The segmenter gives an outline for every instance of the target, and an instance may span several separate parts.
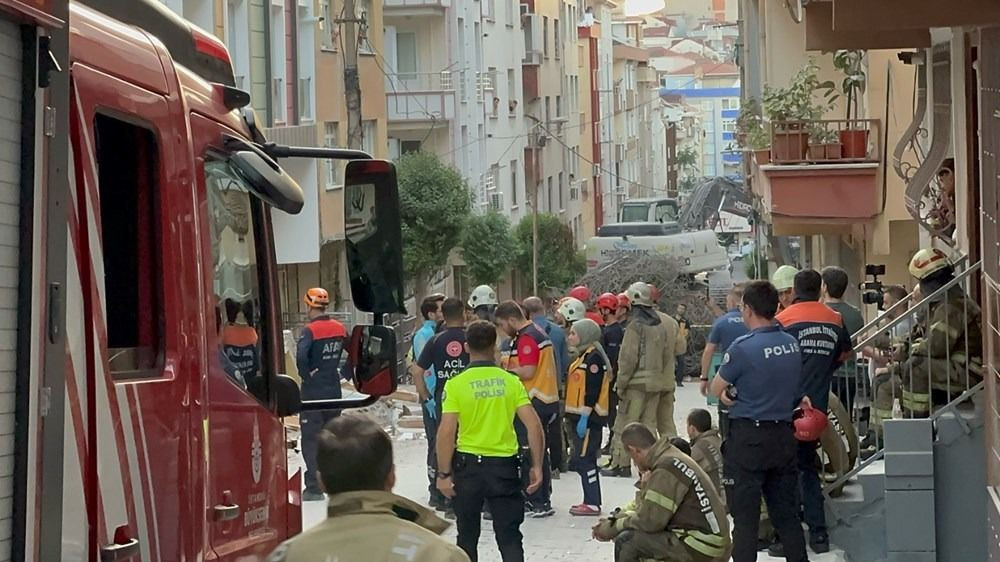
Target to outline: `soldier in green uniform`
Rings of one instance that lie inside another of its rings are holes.
[[[638,562],[644,559],[699,562],[722,561],[728,559],[730,547],[729,526],[722,500],[710,482],[710,478],[697,464],[671,444],[669,436],[657,441],[652,431],[641,423],[631,423],[622,430],[621,439],[640,471],[644,473],[635,510],[627,512],[618,512],[610,518],[602,519],[593,529],[593,537],[600,541],[615,541],[615,562]]]

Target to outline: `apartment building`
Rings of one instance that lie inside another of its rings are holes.
[[[648,68],[648,53],[639,46],[641,39],[641,21],[618,20],[613,23],[613,105],[612,128],[613,156],[611,163],[614,172],[612,185],[617,199],[622,200],[633,197],[639,197],[641,193],[654,190],[654,186],[643,185],[640,181],[640,174],[643,164],[643,153],[647,150],[640,141],[640,118],[643,108],[641,100],[639,76],[640,70]]]
[[[736,119],[739,115],[741,93],[739,68],[734,65],[723,62],[701,62],[661,76],[662,88],[659,93],[667,102],[680,103],[696,108],[701,137],[698,147],[699,167],[696,175],[703,177],[730,176],[740,176],[742,156],[735,146]]]

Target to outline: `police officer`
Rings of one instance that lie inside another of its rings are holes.
[[[435,380],[433,393],[427,400],[432,410],[434,420],[441,420],[441,401],[444,387],[446,382],[460,373],[468,366],[469,358],[464,348],[465,340],[465,320],[463,303],[458,298],[448,298],[441,304],[441,310],[444,321],[443,329],[432,338],[424,347],[413,369],[415,378],[422,377],[429,372],[434,374]],[[446,500],[437,488],[435,483],[435,488],[431,498],[431,506],[446,512],[450,519],[454,515]],[[428,459],[428,470],[435,479],[437,470],[436,449]],[[436,433],[427,433],[429,447],[436,448]]]
[[[711,392],[729,406],[730,431],[723,445],[724,473],[729,508],[734,520],[733,562],[755,561],[757,557],[757,541],[760,518],[760,499],[763,492],[770,516],[784,541],[786,560],[807,561],[804,537],[799,516],[797,452],[798,448],[792,424],[793,411],[799,401],[802,364],[798,341],[775,325],[774,317],[778,307],[778,291],[767,281],[753,281],[746,286],[742,300],[742,314],[744,322],[751,332],[735,341],[724,356],[722,366],[711,384]]]
[[[458,548],[439,536],[449,525],[421,505],[392,493],[396,480],[391,438],[376,422],[364,416],[344,416],[328,423],[320,434],[318,450],[320,477],[330,498],[326,520],[301,534],[281,544],[268,558],[268,562],[316,562],[330,560],[356,561],[361,560],[380,561],[405,559],[414,562],[468,562],[468,557]]]
[[[308,308],[309,323],[303,328],[297,348],[296,363],[302,383],[302,399],[307,400],[316,400],[341,398],[340,374],[339,369],[346,333],[345,326],[326,313],[330,296],[324,288],[311,288],[305,293],[304,300]],[[311,411],[300,414],[302,442],[302,452],[306,465],[305,482],[306,488],[302,495],[303,501],[320,501],[326,498],[319,485],[316,458],[317,436],[326,422],[339,415],[339,411]]]
[[[499,551],[504,562],[524,562],[524,553],[520,526],[523,521],[525,504],[522,493],[521,460],[518,441],[513,425],[515,417],[525,426],[531,455],[528,492],[536,492],[542,483],[544,437],[541,423],[519,377],[495,365],[497,329],[486,321],[475,321],[467,328],[465,348],[470,358],[469,367],[458,376],[446,381],[443,397],[443,411],[437,441],[439,468],[437,485],[444,495],[452,499],[458,526],[458,545],[474,562],[478,560],[478,545],[481,527],[481,511],[486,500],[490,504]]]
[[[598,523],[593,529],[593,537],[602,541],[615,540],[615,562],[638,562],[645,559],[698,562],[720,562],[727,560],[730,540],[728,522],[722,501],[704,471],[666,437],[657,441],[652,431],[641,423],[632,423],[622,429],[621,438],[636,465],[643,474],[634,511],[618,512]]]
[[[487,285],[480,285],[475,288],[471,294],[467,303],[476,318],[492,322],[493,320],[493,314],[498,305],[498,301],[496,291]]]

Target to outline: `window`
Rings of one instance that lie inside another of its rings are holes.
[[[547,16],[543,16],[543,52],[545,59],[549,58],[549,19]]]
[[[496,0],[486,0],[483,4],[484,14],[485,18],[490,21],[495,21],[496,16],[495,12],[496,8],[495,6]]]
[[[726,110],[735,109],[739,109],[739,100],[736,98],[724,98],[722,101],[722,109]]]
[[[560,212],[564,212],[565,206],[564,196],[565,190],[564,176],[564,172],[559,172],[558,177],[558,208]]]
[[[226,30],[227,46],[232,60],[235,76],[235,86],[242,90],[249,91],[250,87],[249,34],[249,22],[246,2],[249,0],[229,0],[227,6],[227,23]]]
[[[559,20],[555,20],[553,27],[554,52],[556,60],[561,58],[560,30],[559,25]]]
[[[518,160],[510,160],[511,200],[512,209],[518,207]]]
[[[325,50],[335,50],[336,46],[334,40],[334,30],[336,25],[333,20],[333,16],[331,8],[331,0],[320,0],[320,14],[324,21],[318,23],[321,37],[321,48]]]
[[[102,249],[104,257],[103,273],[110,373],[116,379],[158,376],[163,354],[163,329],[164,313],[160,276],[164,273],[161,258],[159,193],[157,163],[159,154],[154,133],[146,129],[98,114],[95,120],[95,128],[100,204]]]
[[[515,16],[518,12],[518,8],[515,4],[519,4],[519,0],[502,0],[505,4],[505,24],[509,27],[513,27],[515,24]]]
[[[551,118],[550,111],[550,96],[545,96],[544,101],[544,118],[546,125],[550,122]]]
[[[343,186],[343,178],[342,173],[344,164],[340,161],[332,159],[322,159],[325,168],[326,182],[326,188],[330,190],[339,188]],[[334,122],[326,122],[324,125],[324,146],[328,148],[336,148],[339,146],[338,123]]]
[[[561,96],[557,95],[555,99],[556,99],[556,103],[555,108],[556,113],[555,118],[559,118],[563,117],[562,98]]]
[[[378,158],[376,145],[377,129],[377,122],[374,120],[366,120],[362,122],[362,150],[363,150],[374,157]]]
[[[517,95],[515,71],[512,69],[507,69],[507,85],[508,107],[508,115],[516,115],[517,103]]]
[[[272,122],[277,123],[285,123],[287,118],[286,97],[286,84],[285,31],[285,21],[283,4],[275,5],[273,0],[270,7],[271,53],[271,102]]]
[[[416,78],[417,68],[417,55],[416,34],[412,32],[398,32],[396,35],[396,70],[400,80],[412,80]]]
[[[314,116],[313,103],[314,98],[313,91],[313,78],[315,71],[315,25],[310,1],[306,6],[300,4],[297,8],[297,26],[298,32],[296,36],[297,46],[298,102],[299,122],[312,121]]]
[[[371,0],[356,0],[355,7],[355,17],[363,22],[358,25],[357,30],[359,46],[359,52],[365,54],[373,54],[373,49],[369,41],[368,32],[370,24],[370,15],[372,12],[372,7]]]
[[[548,211],[552,212],[556,210],[554,198],[553,177],[549,175],[546,182],[546,200],[548,207]]]
[[[265,325],[261,315],[266,313],[266,307],[262,307],[257,256],[256,231],[264,212],[259,201],[252,197],[244,183],[225,161],[207,160],[204,167],[213,267],[213,291],[216,304],[213,326],[219,339],[218,352],[211,363],[212,370],[220,370],[233,383],[244,389],[263,373],[263,366],[269,364],[260,356],[267,347],[260,344],[261,332]]]
[[[736,124],[735,120],[724,120],[723,123],[723,131],[728,132],[736,132]]]

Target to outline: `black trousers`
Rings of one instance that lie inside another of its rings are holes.
[[[503,562],[524,562],[524,553],[520,526],[524,519],[524,502],[518,457],[501,458],[495,457],[485,457],[456,453],[453,467],[456,496],[451,501],[456,515],[458,535],[457,544],[469,557],[472,562],[478,562],[478,544],[481,532],[481,516],[484,503],[488,501],[493,518],[493,526],[496,540]]]
[[[314,492],[321,492],[318,480],[318,464],[317,459],[318,437],[319,433],[328,421],[340,415],[340,410],[332,410],[328,411],[312,411],[300,413],[301,448],[306,467],[304,479],[306,490]]]
[[[422,406],[422,412],[426,438],[427,442],[427,455],[426,459],[428,480],[429,482],[428,490],[432,501],[446,502],[445,496],[437,489],[436,480],[437,463],[436,450],[436,439],[439,419],[441,414],[437,412],[435,417],[430,414],[426,406]]]
[[[858,389],[858,379],[856,376],[846,377],[834,376],[832,381],[831,390],[835,394],[846,409],[849,416],[853,416],[853,408],[854,402]]]
[[[589,425],[583,438],[579,437],[575,429],[576,424],[579,420],[579,415],[567,415],[567,421],[573,425],[572,444],[572,456],[569,462],[569,468],[579,474],[583,490],[583,504],[601,507],[602,503],[600,476],[597,463],[601,444],[603,425],[598,423]]]
[[[552,488],[551,469],[552,464],[546,445],[543,449],[542,484],[534,494],[526,494],[527,501],[533,506],[540,507],[549,505],[551,501],[551,492]],[[532,399],[532,404],[541,421],[543,433],[547,442],[553,432],[561,432],[561,423],[558,403],[548,404],[543,403],[536,399]],[[515,418],[515,430],[524,458],[530,459],[529,443],[526,429],[519,419]]]
[[[546,420],[542,420],[543,426],[547,427],[546,440],[551,466],[558,470],[563,464],[565,453],[565,443],[564,445],[562,426],[559,422],[562,413],[563,403],[559,402],[555,411],[555,420],[546,426]]]
[[[799,562],[807,560],[804,534],[801,527],[799,492],[799,472],[797,462],[799,448],[790,422],[755,422],[745,419],[731,419],[728,436],[723,443],[724,471],[727,488],[727,502],[734,520],[732,561],[737,562],[751,562],[757,560],[757,543],[760,518],[760,499],[763,492],[770,518],[782,540],[787,560]]]

